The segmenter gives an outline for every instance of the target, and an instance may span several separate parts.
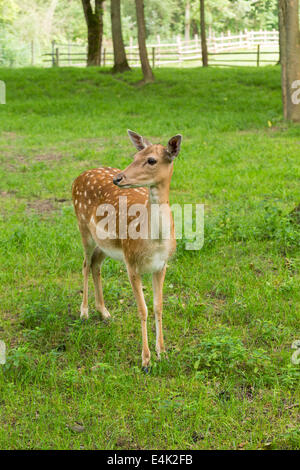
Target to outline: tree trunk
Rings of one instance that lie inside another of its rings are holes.
[[[59,0],[51,0],[50,6],[49,7],[46,12],[44,20],[43,20],[41,25],[44,37],[49,38],[51,37],[51,32],[53,23],[53,19],[57,5]]]
[[[114,73],[118,72],[122,72],[126,71],[131,70],[128,64],[122,35],[121,17],[120,4],[120,0],[111,0],[111,19],[112,33],[114,56],[114,66],[112,70]]]
[[[93,12],[90,0],[82,0],[82,3],[87,26],[88,34],[88,49],[87,66],[97,66],[101,65],[101,51],[102,47],[103,27],[103,10],[102,5],[105,0],[95,0],[95,7]]]
[[[287,66],[286,61],[286,29],[285,20],[286,16],[285,5],[285,1],[278,0],[278,7],[279,41],[280,60],[281,70],[281,82],[282,98],[284,119],[287,119],[287,98],[286,69]]]
[[[144,11],[144,0],[135,0],[136,5],[136,9],[138,32],[138,38],[140,59],[142,68],[143,76],[143,83],[150,83],[154,81],[154,76],[149,62],[147,50],[146,45],[146,33]]]
[[[299,0],[279,0],[278,4],[279,18],[280,44],[281,77],[282,87],[282,97],[284,118],[296,122],[300,122],[300,99],[299,95],[300,81],[300,39],[298,14],[299,10]]]
[[[208,67],[208,56],[207,45],[206,34],[205,13],[205,5],[204,0],[200,0],[200,22],[201,38],[202,58],[202,63],[204,67]]]
[[[186,0],[185,5],[185,42],[188,42],[190,39],[190,0]]]

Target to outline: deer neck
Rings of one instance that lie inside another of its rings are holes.
[[[161,183],[155,186],[150,187],[149,190],[149,199],[148,203],[150,210],[152,204],[168,204],[169,206],[169,192],[170,182],[166,182],[168,183]]]
[[[158,184],[155,186],[149,188],[149,197],[147,205],[149,237],[154,240],[160,245],[163,240],[162,223],[167,220],[171,221],[171,212],[169,202],[169,194],[170,180],[166,184]],[[154,231],[158,236],[158,238],[154,237],[153,239],[151,230],[153,223],[155,226]],[[153,217],[153,209],[157,215],[157,207],[153,207],[158,205],[158,211],[159,215]],[[172,238],[172,228],[170,234]]]

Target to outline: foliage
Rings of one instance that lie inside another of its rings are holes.
[[[49,52],[51,41],[55,40],[60,43],[75,42],[86,42],[86,26],[80,1],[71,2],[64,0],[24,0],[11,0],[7,2],[0,0],[0,58],[3,65],[7,66],[28,64],[30,53],[29,41],[34,41],[35,52],[37,57],[45,51]],[[241,31],[245,29],[270,29],[277,28],[277,0],[259,1],[255,0],[206,0],[206,18],[207,26],[211,32],[223,33]],[[154,0],[145,3],[145,12],[147,41],[157,41],[157,35],[160,35],[162,41],[174,40],[175,35],[184,35],[185,21],[185,8],[186,2],[182,0]],[[137,31],[135,7],[135,2],[131,0],[122,0],[122,21],[124,40],[128,45],[130,37],[137,38]],[[199,25],[199,0],[191,0],[191,34],[200,34]],[[104,38],[111,43],[110,2],[107,0],[104,4]]]

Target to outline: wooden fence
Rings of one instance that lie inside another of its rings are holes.
[[[258,66],[264,63],[277,63],[279,56],[279,39],[278,32],[274,30],[272,31],[246,31],[233,35],[229,31],[225,34],[218,36],[210,34],[207,41],[209,54],[209,65],[253,65],[254,63]],[[159,35],[156,42],[151,44],[147,44],[147,48],[152,67],[173,66],[190,66],[201,62],[201,42],[196,34],[193,40],[187,41],[182,40],[178,35],[175,42],[165,43],[160,41]],[[43,60],[46,65],[59,66],[83,66],[86,62],[87,52],[85,44],[63,44],[52,41],[52,51],[43,55]],[[127,58],[131,67],[140,67],[138,44],[133,44],[132,38],[126,48]],[[103,66],[113,66],[113,53],[112,49],[108,44],[104,44],[102,52],[101,62]]]

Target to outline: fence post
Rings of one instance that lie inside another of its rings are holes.
[[[69,67],[71,63],[71,45],[69,41],[68,43],[68,63]]]
[[[224,38],[224,36],[223,31],[220,36],[220,46],[221,50],[223,50]]]
[[[103,65],[105,68],[106,62],[106,48],[104,48],[103,51]]]
[[[209,41],[211,39],[212,35],[212,28],[213,27],[209,26],[208,37]]]
[[[257,47],[257,67],[259,67],[260,59],[260,44],[258,44]]]
[[[157,59],[158,59],[157,63],[159,64],[159,60],[161,59],[161,47],[160,49],[161,40],[160,35],[157,35],[157,47],[158,45],[157,50]]]
[[[241,50],[242,48],[242,46],[243,34],[244,33],[240,32],[239,37],[239,46]]]
[[[196,51],[198,49],[199,45],[198,34],[195,34],[194,38],[195,40],[195,45]]]
[[[53,40],[52,43],[52,65],[54,68],[55,64],[55,40]]]
[[[217,48],[216,37],[216,35],[214,31],[212,34],[212,43],[213,51],[216,52],[217,52]]]
[[[55,51],[55,64],[58,68],[59,66],[59,48],[56,48]]]
[[[182,61],[181,54],[181,39],[179,35],[177,37],[178,54],[178,59],[180,66]]]
[[[130,35],[129,44],[129,52],[130,50],[128,57],[129,61],[129,65],[130,65],[130,61],[134,60],[133,59],[132,51],[133,43],[133,39]]]
[[[228,49],[229,51],[231,47],[231,32],[228,28],[227,33]],[[226,35],[225,37],[225,42],[226,40]]]
[[[155,47],[152,47],[152,68],[156,67],[155,66]]]
[[[245,29],[245,47],[248,48],[249,46],[248,31],[249,30]]]

